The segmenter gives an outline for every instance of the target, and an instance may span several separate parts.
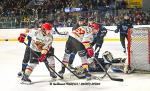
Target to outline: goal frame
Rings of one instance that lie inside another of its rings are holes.
[[[128,46],[127,44],[128,48],[128,66],[129,70],[134,69],[134,67],[132,67],[131,62],[132,61],[131,58],[132,51],[131,48],[131,44],[132,40],[131,35],[132,31],[135,31],[137,29],[142,29],[140,30],[145,29],[147,29],[148,33],[148,42],[147,40],[148,46],[148,60],[147,60],[149,65],[149,69],[147,70],[143,70],[146,71],[150,71],[150,27],[145,27],[141,28],[137,28],[129,29],[128,34]],[[135,70],[136,70],[136,69],[135,68]]]

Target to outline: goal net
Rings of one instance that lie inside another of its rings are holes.
[[[145,71],[150,71],[150,28],[146,27],[144,28],[135,28],[131,29],[128,33],[129,37],[128,35],[128,60],[129,68],[136,70]]]

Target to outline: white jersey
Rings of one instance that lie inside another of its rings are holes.
[[[37,30],[31,30],[33,31],[29,32],[29,36],[32,37],[31,46],[30,44],[31,49],[38,52],[42,51],[38,49],[36,44],[37,42],[41,44],[43,44],[42,50],[43,49],[47,49],[48,51],[51,46],[52,46],[53,38],[52,34],[47,35],[45,36],[43,35],[41,30],[39,29]]]
[[[93,40],[93,37],[92,28],[91,28],[87,26],[82,26],[78,28],[69,33],[69,36],[71,36],[81,42],[90,42],[90,44]]]

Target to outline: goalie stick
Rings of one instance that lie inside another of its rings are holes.
[[[62,79],[64,78],[58,74],[54,69],[49,66],[48,67],[48,62],[47,61],[43,63],[47,64],[45,65],[50,69],[49,72],[51,70],[58,76]],[[38,58],[40,56],[37,54],[33,51],[32,51]],[[32,50],[28,45],[28,43],[27,45],[24,41],[23,43]]]
[[[102,77],[104,78],[104,76],[108,75],[109,78],[114,81],[118,81],[123,82],[124,80],[120,78],[115,78],[111,77],[107,71],[102,65],[96,58],[94,58],[97,63],[98,63],[105,73],[106,74]]]

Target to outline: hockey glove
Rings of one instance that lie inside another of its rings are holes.
[[[46,54],[42,54],[38,59],[39,62],[43,62],[46,58]]]
[[[47,55],[48,51],[47,49],[43,49],[41,52],[41,55],[38,59],[39,62],[43,62],[46,58],[46,53]]]
[[[88,47],[90,48],[86,48],[87,52],[89,56],[89,57],[93,57],[94,56],[94,52],[92,48]]]
[[[18,41],[22,43],[25,41],[26,35],[22,33],[21,33],[19,37],[18,36]]]

